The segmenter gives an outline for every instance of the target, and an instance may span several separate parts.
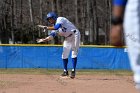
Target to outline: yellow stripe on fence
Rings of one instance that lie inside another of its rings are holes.
[[[52,46],[57,47],[62,47],[62,45],[58,45],[50,44],[0,44],[0,46],[50,46],[54,47]],[[80,47],[91,47],[104,48],[126,48],[126,46],[121,46],[119,47],[107,45],[80,45]]]

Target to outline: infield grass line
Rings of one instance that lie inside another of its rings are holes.
[[[14,69],[12,68],[10,69],[0,69],[0,75],[3,74],[22,74],[37,75],[47,75],[45,74],[50,75],[59,75],[64,71],[61,69],[42,69],[34,68],[36,69],[23,68],[25,69],[21,68],[20,69],[18,68]],[[77,72],[78,75],[109,75],[124,76],[131,76],[133,75],[132,71],[128,70],[107,70],[101,69],[103,70],[91,69],[78,69]]]

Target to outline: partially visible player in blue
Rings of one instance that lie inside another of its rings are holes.
[[[65,39],[63,45],[63,51],[62,56],[64,68],[64,71],[62,75],[60,76],[68,76],[68,74],[69,76],[67,67],[68,61],[68,57],[70,53],[71,50],[72,52],[72,56],[71,54],[72,60],[72,65],[73,63],[71,74],[71,76],[69,77],[73,78],[75,77],[76,71],[77,58],[80,42],[80,33],[79,31],[67,18],[63,17],[58,17],[56,13],[54,12],[49,12],[46,17],[45,20],[46,20],[54,26],[46,26],[38,25],[39,27],[50,30],[54,30],[56,31],[52,31],[49,36],[43,39],[38,39],[38,41],[37,39],[38,43],[48,41],[53,39],[57,34],[61,36],[65,37]]]
[[[113,11],[112,23],[112,27],[111,31],[115,33],[116,37],[119,37],[116,35],[120,35],[116,32],[119,32],[123,30],[124,29],[125,38],[126,42],[126,44],[128,47],[128,52],[130,60],[131,67],[134,73],[134,80],[136,84],[136,87],[139,91],[140,89],[140,0],[113,0],[113,9],[112,13]],[[118,42],[113,42],[116,43]]]

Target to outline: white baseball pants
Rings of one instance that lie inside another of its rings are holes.
[[[62,59],[67,59],[69,56],[71,50],[72,52],[71,58],[72,56],[72,58],[76,58],[78,54],[79,47],[80,43],[80,33],[77,29],[75,33],[74,33],[70,36],[65,38],[63,45],[63,48]]]
[[[140,83],[140,0],[128,0],[125,12],[124,23],[124,28],[126,43],[128,47],[128,52],[129,56],[132,69],[134,73],[134,80],[136,83]]]

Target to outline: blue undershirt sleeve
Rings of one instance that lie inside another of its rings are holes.
[[[127,2],[127,0],[114,0],[113,3],[113,5],[118,6],[125,6]]]
[[[49,35],[50,36],[55,37],[56,35],[56,31],[52,31]]]
[[[57,30],[61,27],[61,24],[58,23],[54,25],[54,29]]]

